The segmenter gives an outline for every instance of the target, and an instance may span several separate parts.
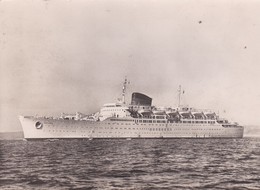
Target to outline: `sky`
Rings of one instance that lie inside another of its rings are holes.
[[[129,103],[132,91],[144,93],[153,98],[153,104],[157,106],[177,106],[178,88],[181,84],[184,91],[182,98],[182,104],[198,108],[212,109],[223,116],[242,125],[249,125],[260,126],[260,52],[260,1],[202,0],[159,0],[83,0],[0,0],[0,132],[22,131],[21,125],[18,120],[18,115],[35,115],[58,116],[63,112],[68,113],[82,112],[87,114],[97,112],[104,103],[114,102],[121,96],[122,84],[126,75],[131,84],[127,88],[127,99]]]

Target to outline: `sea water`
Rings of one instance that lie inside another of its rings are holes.
[[[92,140],[84,139],[48,141],[37,141],[5,140],[0,141],[0,189],[114,189],[228,189],[260,189],[260,138],[245,138],[241,139],[134,139],[130,140],[120,139],[94,139]]]

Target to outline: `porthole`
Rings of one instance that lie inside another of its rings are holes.
[[[43,125],[40,121],[37,121],[35,124],[36,129],[42,129]]]

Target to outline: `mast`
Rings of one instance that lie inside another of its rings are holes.
[[[125,99],[126,89],[127,81],[127,77],[125,77],[125,80],[123,84],[122,95],[122,103],[125,104]]]
[[[179,85],[178,96],[178,107],[180,107],[181,95],[181,85]]]

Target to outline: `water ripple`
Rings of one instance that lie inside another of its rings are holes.
[[[254,138],[245,138],[243,139],[136,139],[130,141],[114,139],[116,140],[61,140],[52,142],[46,141],[0,141],[0,189],[115,189],[228,189],[260,189],[260,139]]]

